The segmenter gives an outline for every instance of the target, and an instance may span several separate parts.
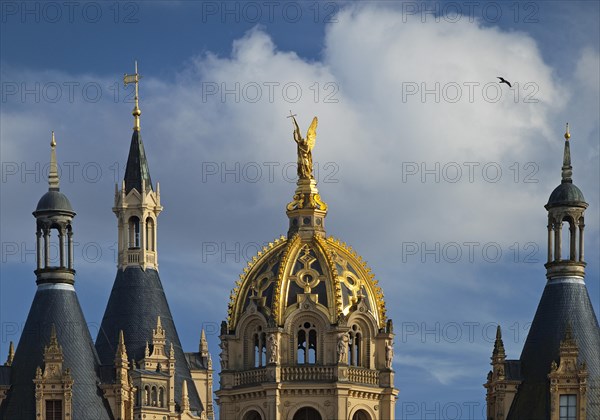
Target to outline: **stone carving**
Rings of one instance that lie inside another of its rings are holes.
[[[269,334],[268,339],[269,361],[269,363],[273,364],[277,364],[278,362],[279,348],[278,337],[274,334]]]
[[[337,353],[338,355],[338,363],[342,363],[347,364],[348,350],[348,345],[349,339],[347,333],[343,333],[338,335]]]
[[[385,355],[385,365],[387,369],[391,369],[393,360],[394,352],[393,344],[391,340],[386,340]]]
[[[222,340],[220,344],[220,347],[222,350],[220,355],[221,369],[224,370],[228,369],[228,363],[229,359],[228,350],[228,343],[226,340]]]

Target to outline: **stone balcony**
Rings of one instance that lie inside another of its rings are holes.
[[[239,372],[222,372],[222,379],[229,383],[234,387],[257,385],[262,383],[275,382],[330,382],[340,381],[372,386],[380,386],[380,376],[383,372],[376,370],[358,367],[313,365],[303,366],[274,366],[252,369]]]

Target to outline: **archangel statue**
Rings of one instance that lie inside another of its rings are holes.
[[[297,170],[299,179],[314,179],[313,172],[312,150],[314,147],[316,139],[316,130],[318,122],[317,117],[314,117],[305,137],[307,138],[302,138],[299,127],[295,118],[295,115],[289,115],[293,120],[294,128],[294,139],[297,144],[298,162],[298,168]]]

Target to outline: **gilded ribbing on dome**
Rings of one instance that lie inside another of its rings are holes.
[[[380,326],[381,328],[385,323],[386,319],[386,309],[383,291],[378,285],[378,282],[375,278],[370,268],[360,255],[359,255],[350,247],[345,243],[333,237],[328,237],[327,242],[333,246],[343,250],[355,258],[367,275],[368,285],[370,282],[370,287],[374,296],[378,311]]]
[[[255,256],[248,262],[246,267],[243,268],[243,273],[239,275],[239,280],[237,280],[230,294],[230,301],[228,305],[228,324],[230,329],[234,329],[238,321],[239,305],[243,305],[247,290],[250,284],[246,285],[245,280],[259,261],[272,250],[288,242],[284,236],[280,236],[266,246]]]
[[[331,274],[334,288],[334,292],[336,313],[336,317],[338,317],[342,314],[343,310],[343,303],[341,285],[339,279],[339,275],[336,267],[332,257],[332,253],[327,244],[327,240],[323,238],[319,235],[315,235],[313,237],[321,248],[328,264]]]
[[[287,241],[288,244],[282,256],[276,280],[274,294],[275,298],[273,304],[273,314],[276,320],[281,324],[282,314],[282,305],[280,304],[282,297],[282,285],[285,273],[291,250],[295,248],[296,244],[301,242],[300,236],[296,233],[291,239]]]

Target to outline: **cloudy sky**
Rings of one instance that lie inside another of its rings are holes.
[[[503,325],[508,357],[518,358],[545,283],[546,212],[543,206],[559,181],[566,121],[571,125],[574,178],[590,205],[586,215],[587,286],[597,314],[600,306],[599,267],[599,119],[599,3],[591,1],[471,2],[56,2],[1,3],[1,75],[0,148],[2,165],[1,200],[0,361],[5,359],[9,341],[17,341],[35,290],[34,220],[30,213],[45,190],[51,129],[56,132],[62,189],[75,208],[77,291],[94,338],[115,276],[116,219],[112,213],[114,184],[122,179],[131,135],[132,91],[122,86],[122,73],[133,72],[133,60],[139,61],[142,132],[153,182],[160,182],[163,211],[158,221],[160,273],[185,350],[196,350],[202,326],[206,329],[214,360],[218,353],[217,326],[226,315],[229,292],[245,264],[261,246],[287,231],[285,208],[294,191],[296,155],[288,113],[294,112],[304,132],[315,114],[319,117],[317,144],[313,153],[321,195],[328,204],[327,232],[351,245],[370,265],[384,291],[389,315],[394,320],[396,385],[400,390],[396,413],[399,418],[483,418],[485,382],[496,324]],[[501,75],[513,85],[497,84]]]

